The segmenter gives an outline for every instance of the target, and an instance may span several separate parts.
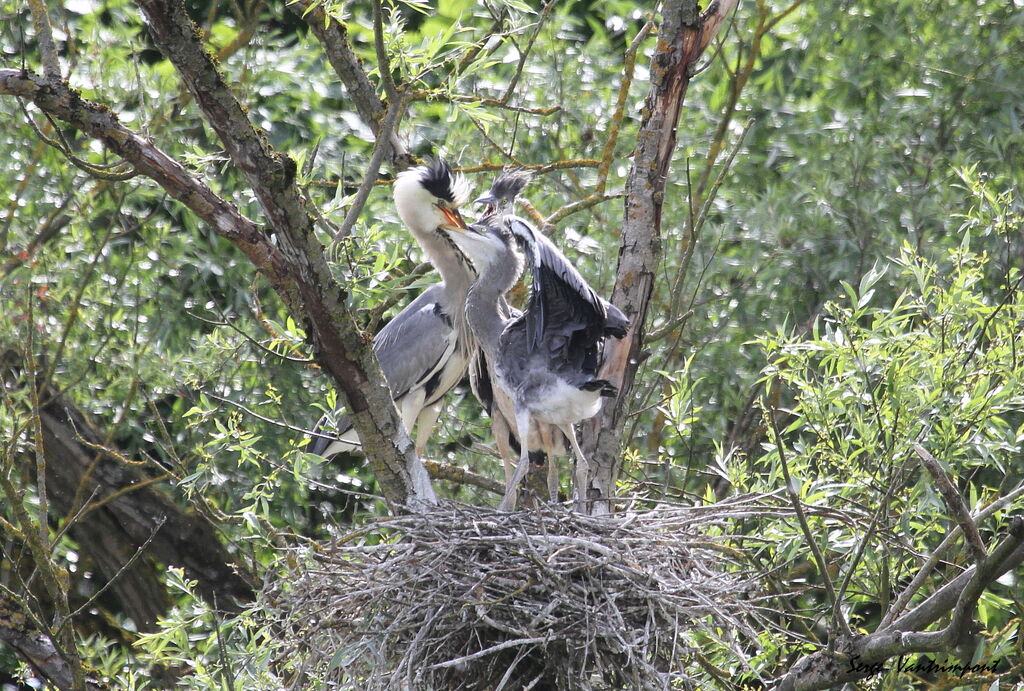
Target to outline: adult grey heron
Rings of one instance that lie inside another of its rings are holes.
[[[607,335],[624,336],[629,322],[622,312],[597,296],[579,273],[547,238],[518,216],[505,215],[455,231],[451,237],[476,266],[479,276],[469,291],[466,304],[467,320],[484,352],[492,362],[496,381],[513,402],[518,439],[528,439],[531,423],[547,423],[558,428],[570,444],[577,461],[575,482],[578,507],[586,500],[589,464],[578,444],[572,425],[599,412],[602,396],[613,396],[617,389],[608,381],[597,377],[603,357],[603,342]],[[526,311],[514,318],[502,315],[500,305],[504,295],[518,279],[523,267],[519,247],[524,248],[532,274],[531,294]],[[512,510],[516,504],[517,488],[528,468],[527,444],[523,444],[515,474],[507,486],[499,510]]]
[[[458,209],[470,198],[470,186],[461,174],[456,174],[445,160],[439,160],[399,173],[394,184],[393,198],[400,217],[443,280],[427,288],[383,328],[375,338],[374,349],[406,429],[414,436],[417,453],[422,453],[440,411],[441,400],[465,375],[475,343],[465,318],[465,299],[476,274],[468,260],[450,239],[449,230],[466,227]],[[335,436],[315,435],[307,451],[327,458],[358,446],[358,438],[348,418],[338,411],[318,422],[318,431],[330,428],[330,417],[337,419]]]

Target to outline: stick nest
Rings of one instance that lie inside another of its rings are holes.
[[[667,508],[594,519],[556,507],[506,514],[483,508],[446,505],[427,513],[381,519],[331,544],[290,552],[286,575],[263,592],[266,610],[281,633],[281,654],[294,664],[296,687],[454,689],[575,689],[664,688],[692,680],[695,660],[708,664],[698,651],[726,647],[737,651],[764,629],[752,574],[743,570],[740,553],[725,546],[728,521],[757,510],[741,500],[707,507]]]

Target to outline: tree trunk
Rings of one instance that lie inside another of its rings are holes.
[[[60,691],[70,691],[75,688],[74,671],[50,637],[36,628],[26,610],[24,604],[5,594],[0,594],[0,641],[10,646],[33,670],[38,676]],[[100,691],[107,687],[92,679],[86,678],[84,687],[85,691]]]
[[[222,610],[235,612],[253,597],[254,587],[242,576],[218,538],[217,529],[198,512],[180,509],[143,472],[87,445],[102,446],[102,440],[83,415],[59,396],[44,407],[41,416],[46,469],[47,495],[53,515],[72,516],[69,532],[83,554],[93,562],[105,581],[115,579],[110,589],[141,631],[155,630],[158,617],[165,613],[168,604],[163,580],[154,562],[183,567],[188,577],[197,581],[199,595]],[[148,540],[146,550],[129,569],[123,568]]]
[[[611,300],[631,318],[631,324],[625,339],[610,341],[606,346],[606,361],[603,376],[619,384],[618,396],[585,425],[585,451],[591,460],[590,511],[596,514],[609,513],[621,464],[622,434],[633,384],[639,364],[646,357],[643,351],[644,329],[655,276],[662,256],[661,221],[665,185],[676,142],[676,128],[693,66],[738,0],[715,1],[702,16],[695,0],[665,0],[657,45],[651,63],[651,88],[646,100],[631,169],[626,182],[625,209],[614,292]]]

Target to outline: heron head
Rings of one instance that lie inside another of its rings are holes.
[[[488,218],[496,213],[499,201],[489,190],[488,192],[474,200],[474,205],[486,205],[483,214],[481,215],[481,219]]]
[[[484,270],[496,261],[507,260],[510,247],[510,235],[502,224],[485,221],[470,224],[463,229],[457,229],[451,235],[451,239],[479,270]]]
[[[504,214],[512,212],[515,201],[530,179],[530,174],[526,171],[519,169],[509,169],[504,171],[496,178],[488,192],[474,200],[475,205],[487,204],[481,218],[485,219],[497,214]]]
[[[462,175],[454,172],[449,164],[441,158],[429,164],[415,167],[399,174],[396,179],[393,192],[395,204],[399,214],[406,226],[415,233],[429,233],[441,229],[458,229],[467,227],[459,211],[459,207],[469,200],[470,192],[469,184]]]

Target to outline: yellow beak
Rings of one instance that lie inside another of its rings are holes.
[[[448,224],[443,227],[451,229],[466,229],[467,227],[465,222],[461,216],[460,212],[456,209],[449,209],[438,205],[438,207],[447,219]]]

